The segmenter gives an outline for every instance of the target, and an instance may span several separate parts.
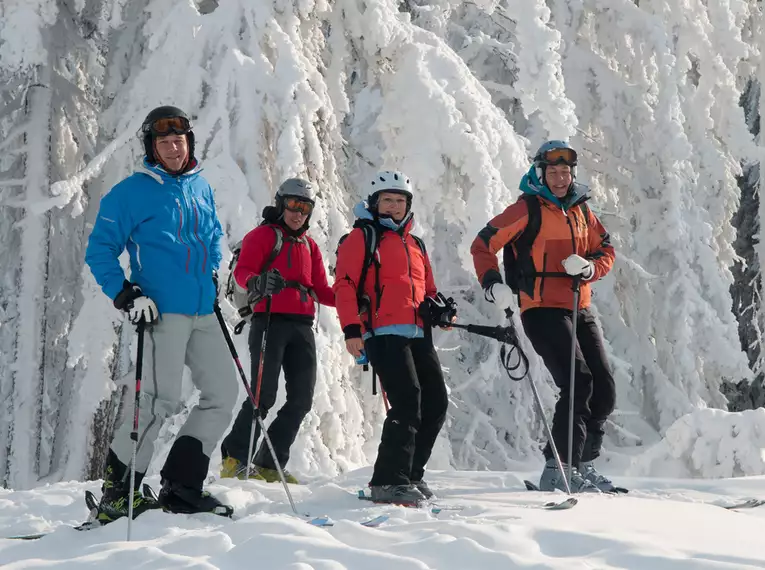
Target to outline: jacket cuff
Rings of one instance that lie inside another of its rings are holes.
[[[485,273],[481,284],[483,289],[488,289],[494,284],[499,283],[503,283],[503,279],[498,271],[494,269],[490,269]]]
[[[355,338],[362,338],[361,325],[357,324],[350,324],[343,328],[344,335],[346,340],[349,340]]]

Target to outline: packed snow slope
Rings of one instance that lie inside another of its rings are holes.
[[[721,508],[743,497],[764,495],[765,479],[756,477],[717,481],[642,479],[618,479],[634,490],[627,496],[583,496],[572,510],[547,512],[538,506],[561,495],[526,492],[520,479],[528,473],[468,472],[440,472],[430,477],[444,510],[435,515],[427,508],[418,509],[390,506],[372,506],[353,497],[357,490],[364,487],[371,473],[364,468],[332,481],[317,478],[308,485],[292,487],[300,512],[329,515],[335,525],[326,529],[309,525],[303,517],[292,515],[280,485],[252,482],[216,482],[209,487],[237,508],[238,520],[232,521],[211,515],[172,515],[154,511],[144,514],[134,521],[132,542],[126,543],[126,520],[87,532],[78,532],[67,526],[81,521],[86,514],[82,498],[84,489],[98,490],[96,484],[56,484],[29,491],[0,491],[0,536],[51,530],[51,534],[36,541],[0,540],[0,566],[6,570],[41,568],[72,568],[241,570],[245,568],[267,568],[273,570],[503,570],[536,568],[550,570],[702,570],[759,569],[765,566],[761,531],[765,518],[765,509],[732,511]],[[366,528],[357,523],[380,514],[390,515],[389,520],[378,528]]]

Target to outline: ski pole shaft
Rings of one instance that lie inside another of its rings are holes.
[[[276,453],[270,438],[266,430],[262,417],[258,414],[256,418],[260,425],[261,431],[262,434],[273,459],[277,471],[279,475],[280,479],[293,511],[297,515],[299,515],[294,501],[290,491],[289,490],[283,470],[277,458]]]
[[[130,483],[127,530],[127,541],[131,541],[134,504],[136,465],[140,406],[141,384],[144,342],[145,324],[143,317],[137,324],[137,346],[136,367],[135,390],[133,428],[130,435],[132,442],[132,456],[130,472]]]
[[[220,308],[216,303],[215,310],[216,316],[223,332],[225,339],[234,360],[246,392],[254,408],[255,418],[259,424],[265,441],[273,459],[292,509],[295,514],[299,514],[289,489],[281,466],[277,459],[273,445],[266,430],[258,409],[256,397],[252,391],[249,384],[224,318]],[[259,367],[259,378],[262,373],[262,363],[265,356],[266,341],[270,318],[270,312],[271,306],[269,297],[267,303],[267,322],[261,344],[261,357]],[[248,457],[248,466],[251,461]]]
[[[580,281],[580,277],[574,277],[573,282],[572,332],[572,336],[570,360],[570,376],[569,399],[568,452],[568,467],[567,474],[568,482],[571,482],[573,466],[573,437],[575,404],[575,385],[576,371],[575,367],[576,361],[577,335],[578,307],[579,303],[580,291],[579,287]]]
[[[270,322],[272,302],[272,298],[269,294],[266,301],[266,321],[261,341],[255,395],[254,406],[257,412],[259,405],[259,401],[265,357],[267,345],[268,334],[270,326]]]
[[[550,444],[557,467],[560,473],[563,474],[564,472],[561,459],[557,447],[553,438],[551,429],[546,417],[536,385],[531,375],[528,375],[529,380],[537,407],[545,429],[546,435]],[[571,494],[569,481],[565,476],[563,478],[567,494]]]

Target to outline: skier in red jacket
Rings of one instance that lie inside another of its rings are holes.
[[[264,222],[245,236],[234,274],[237,283],[249,292],[248,302],[254,307],[249,336],[252,391],[258,397],[260,414],[264,418],[275,403],[280,372],[283,366],[286,386],[286,402],[268,428],[268,434],[273,444],[280,465],[283,469],[289,460],[290,448],[296,437],[303,419],[311,409],[316,378],[316,348],[312,327],[317,303],[334,307],[335,300],[328,282],[320,250],[314,240],[305,234],[315,202],[312,185],[303,179],[287,179],[278,189],[274,206],[264,209]],[[253,407],[248,397],[244,402],[231,430],[222,443],[221,477],[243,477],[248,463],[252,462],[250,478],[278,481],[278,472],[267,446],[262,444],[253,458],[248,457],[251,428],[256,442],[261,434],[258,423],[253,423]],[[262,337],[267,333],[267,344],[260,388],[256,385]],[[271,259],[277,243],[277,232],[281,232],[282,246],[275,258]],[[270,320],[267,331],[266,298],[272,297]],[[296,479],[285,470],[286,482],[297,483]]]
[[[437,291],[430,262],[421,241],[409,233],[414,222],[411,210],[412,191],[409,179],[400,172],[379,172],[371,182],[367,206],[359,203],[354,211],[357,217],[372,224],[379,237],[373,261],[361,283],[367,248],[364,229],[356,227],[341,244],[338,250],[334,288],[339,319],[344,332],[348,351],[358,359],[364,351],[379,377],[390,404],[370,485],[372,501],[415,504],[434,495],[423,479],[425,467],[446,416],[448,399],[440,364],[426,325],[421,317],[423,304],[429,321],[435,324],[442,322],[436,299]],[[363,308],[358,305],[361,296],[365,299]]]

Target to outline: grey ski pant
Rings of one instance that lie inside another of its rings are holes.
[[[164,420],[169,416],[179,412],[181,408],[182,377],[185,365],[189,366],[193,384],[200,392],[199,402],[192,410],[177,437],[188,436],[201,442],[202,452],[209,458],[231,421],[238,393],[238,385],[232,358],[215,315],[191,316],[176,314],[164,314],[159,322],[146,328],[141,393],[136,471],[146,473],[154,450],[154,444]],[[131,398],[120,426],[116,431],[110,448],[123,464],[129,465],[132,458],[132,442],[130,438],[133,420]]]

